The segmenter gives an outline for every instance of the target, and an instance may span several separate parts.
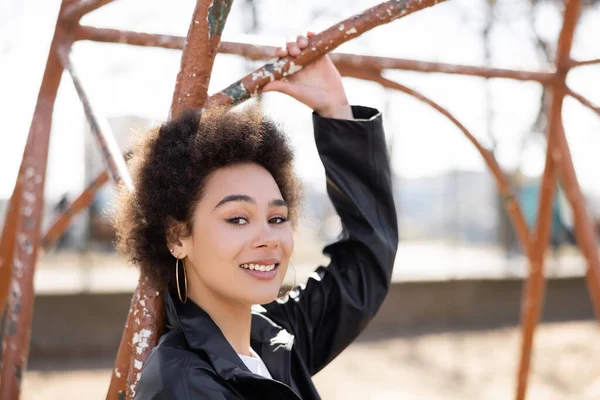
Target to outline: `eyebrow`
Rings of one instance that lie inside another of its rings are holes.
[[[248,195],[238,194],[230,195],[223,198],[215,207],[216,209],[222,206],[227,203],[232,202],[245,202],[253,204],[256,204],[256,200]],[[288,203],[281,199],[274,199],[269,202],[269,207],[276,207],[281,206],[289,208]]]

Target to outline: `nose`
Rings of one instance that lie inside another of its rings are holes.
[[[269,249],[276,248],[279,244],[280,239],[279,238],[272,228],[271,224],[265,223],[267,224],[262,225],[260,230],[255,237],[253,241],[253,247],[258,248],[267,248]]]

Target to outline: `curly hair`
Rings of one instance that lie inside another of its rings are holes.
[[[289,207],[291,221],[295,220],[300,194],[298,182],[292,166],[292,152],[282,130],[271,120],[266,118],[257,107],[251,106],[235,112],[222,109],[205,110],[202,114],[194,111],[186,111],[178,118],[165,123],[143,136],[134,147],[130,163],[134,187],[132,191],[119,187],[114,219],[117,249],[132,265],[137,265],[157,290],[172,288],[174,283],[173,259],[167,247],[167,238],[171,239],[170,221],[178,221],[184,228],[183,236],[189,236],[192,231],[193,213],[196,205],[201,199],[208,178],[213,171],[223,167],[244,163],[255,163],[265,168],[272,175]]]

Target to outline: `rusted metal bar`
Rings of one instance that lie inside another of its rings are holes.
[[[132,181],[123,157],[108,121],[97,112],[97,106],[93,106],[91,100],[88,96],[69,56],[70,49],[66,47],[58,47],[58,53],[63,67],[69,72],[76,90],[83,106],[85,114],[93,134],[100,148],[103,161],[111,179],[117,184],[122,184],[131,189],[133,188]]]
[[[209,97],[206,106],[230,105],[236,104],[256,95],[263,86],[272,81],[291,75],[322,56],[332,51],[343,43],[360,35],[377,26],[382,25],[415,12],[443,2],[439,0],[407,0],[405,1],[388,1],[368,9],[362,13],[347,19],[310,38],[308,46],[296,57],[279,58],[275,61],[268,63],[216,94]]]
[[[19,217],[21,206],[21,197],[20,193],[22,192],[21,182],[17,179],[16,185],[11,196],[6,214],[5,221],[0,242],[0,316],[4,314],[8,299],[9,288],[12,274],[12,263],[14,252]]]
[[[385,69],[391,69],[410,70],[422,72],[435,72],[470,75],[488,78],[505,78],[523,80],[532,80],[547,83],[553,77],[552,73],[529,71],[519,71],[460,65],[423,62],[416,60],[409,60],[355,55],[339,53],[331,53],[331,57],[339,70],[354,71],[345,75],[359,75],[360,69],[371,69],[378,71]],[[185,41],[185,37],[178,37],[163,35],[157,35],[83,26],[78,28],[76,36],[81,40],[90,40],[125,43],[134,45],[153,46],[176,49],[182,48]],[[266,60],[271,58],[275,51],[275,46],[258,46],[249,44],[229,42],[221,42],[219,52],[239,55],[252,60]],[[46,242],[45,248],[52,246],[55,241],[68,227],[70,219],[77,213],[86,208],[89,203],[79,203],[75,210],[70,206],[64,214],[60,216],[52,232],[53,237]],[[80,196],[91,200],[95,192],[102,184],[89,186]],[[370,80],[367,74],[362,79]],[[96,180],[102,179],[99,175]]]
[[[565,194],[571,205],[574,216],[574,224],[577,241],[587,263],[586,279],[591,300],[596,317],[600,322],[600,260],[597,248],[597,239],[593,224],[588,212],[586,203],[578,182],[568,145],[564,132],[560,132],[558,136],[558,145],[556,157],[559,161],[559,175]]]
[[[338,68],[351,67],[377,70],[392,69],[474,76],[485,78],[505,78],[524,81],[535,81],[544,84],[549,84],[554,76],[553,72],[504,69],[414,60],[408,59],[358,55],[343,53],[330,53],[331,58]],[[76,30],[76,39],[113,43],[120,43],[141,46],[158,47],[170,49],[182,49],[186,38],[176,36],[162,35],[112,29],[98,28],[87,26],[79,26]],[[239,55],[250,60],[267,60],[272,59],[275,52],[275,46],[268,46],[224,41],[220,43],[218,53]]]
[[[46,233],[42,241],[42,246],[45,250],[51,248],[62,235],[70,225],[72,219],[75,215],[89,207],[93,200],[97,190],[110,180],[110,178],[107,172],[103,171],[82,193],[79,197],[72,202],[64,213],[60,215],[51,227]]]
[[[69,72],[81,101],[92,131],[99,145],[108,175],[116,184],[123,184],[128,190],[133,190],[132,180],[116,140],[106,119],[101,117],[92,104],[74,67],[69,58],[68,49],[59,48],[59,54],[63,65]],[[129,317],[126,326],[135,329],[136,335],[144,335],[144,342],[150,340],[156,343],[160,332],[155,329],[151,331],[136,328],[157,316],[161,315],[162,307],[156,307],[154,303],[145,304],[146,300],[157,298],[157,294],[153,296],[145,293],[142,295],[138,293],[144,285],[137,289],[138,296],[134,298],[135,307]],[[127,393],[127,398],[133,398],[135,385],[130,385],[127,379],[129,367],[118,369],[120,364],[117,360],[117,366],[113,372],[113,377],[119,385],[115,386],[111,380],[108,397],[112,399],[117,399],[120,393]],[[91,199],[97,187],[93,187],[80,196],[80,204]],[[58,227],[52,232],[55,236],[62,232]],[[128,343],[132,343],[134,335],[130,335]],[[102,177],[98,177],[93,182],[102,181]],[[132,357],[131,352],[127,352],[128,358]],[[67,211],[65,219],[71,216]],[[62,226],[67,227],[67,221]],[[74,209],[73,205],[68,209]]]
[[[590,60],[579,61],[575,60],[570,60],[570,67],[572,68],[576,67],[589,65],[600,64],[600,59],[594,59]]]
[[[199,108],[204,105],[207,95],[208,84],[221,35],[233,0],[198,0],[188,32],[187,43],[183,51],[180,71],[178,76],[171,107],[171,116],[175,117],[186,108]],[[106,399],[116,399],[123,392],[128,400],[134,397],[143,366],[164,329],[164,314],[162,302],[158,292],[152,289],[149,282],[142,276],[134,295],[119,350],[108,393]],[[126,382],[123,378],[126,372]]]
[[[182,111],[189,108],[202,108],[205,103],[214,60],[217,54],[222,32],[233,0],[201,0],[196,3],[196,8],[188,32],[186,44],[181,60],[181,66],[178,74],[171,107],[171,116],[175,118]]]
[[[590,109],[600,116],[600,107],[596,105],[592,102],[580,94],[567,87],[566,90],[566,94],[574,98],[580,102],[581,104]]]
[[[565,136],[562,121],[562,111],[565,92],[567,74],[569,70],[570,55],[575,28],[581,11],[581,0],[565,0],[565,9],[563,17],[563,24],[559,37],[555,62],[556,68],[556,78],[553,82],[551,103],[549,108],[548,143],[546,163],[539,200],[538,221],[534,237],[532,241],[535,245],[529,258],[531,267],[522,302],[522,331],[521,354],[517,379],[516,400],[524,400],[526,395],[530,365],[532,345],[536,327],[540,318],[544,284],[543,269],[543,263],[551,227],[551,212],[553,195],[556,183],[555,174],[556,170],[569,169],[562,157],[570,157],[567,143],[561,139]],[[570,171],[574,175],[568,177],[570,186],[574,184],[578,188],[574,171]],[[598,261],[596,250],[594,246],[593,251]],[[578,212],[579,218],[583,216]]]
[[[133,296],[132,301],[120,344],[107,395],[107,400],[133,399],[144,363],[164,331],[164,309],[159,292],[153,289],[146,277],[141,276]]]
[[[476,148],[483,158],[490,171],[494,177],[499,191],[504,199],[504,206],[515,228],[520,244],[526,254],[528,251],[528,231],[527,224],[524,217],[511,185],[498,164],[493,154],[483,146],[479,142],[462,123],[455,118],[450,112],[432,100],[415,90],[407,87],[399,83],[383,77],[378,71],[374,71],[350,69],[341,69],[340,73],[344,76],[352,77],[376,82],[387,88],[397,90],[405,93],[430,106],[450,120],[466,137]]]
[[[169,35],[155,34],[115,29],[105,28],[99,28],[91,26],[80,25],[75,28],[75,39],[109,43],[115,43],[139,46],[148,47],[156,47],[170,49],[183,49],[185,45],[186,37]]]
[[[7,313],[3,335],[2,364],[0,375],[0,399],[18,399],[21,382],[27,363],[34,298],[33,280],[37,255],[40,239],[40,227],[43,213],[44,191],[48,151],[52,120],[52,113],[62,73],[62,68],[56,52],[59,44],[70,46],[65,37],[65,32],[57,22],[50,49],[23,157],[11,203],[14,208],[7,217],[8,227],[8,235],[2,238],[3,243],[1,256],[4,260],[5,266],[10,265],[12,269],[10,282]],[[61,11],[71,2],[67,0],[61,6]]]
[[[77,22],[85,15],[115,0],[81,0],[76,3],[72,4],[61,12],[60,17],[61,21],[70,22]]]
[[[525,283],[521,306],[521,345],[516,398],[520,400],[525,398],[530,367],[531,354],[535,332],[541,313],[544,296],[545,281],[544,276],[544,259],[551,231],[552,203],[557,182],[555,160],[553,155],[558,129],[562,129],[561,121],[556,119],[548,125],[548,145],[544,172],[540,186],[538,205],[537,222],[531,237],[531,250],[529,258],[530,267],[528,276]],[[562,103],[553,93],[553,102],[552,109],[561,109]]]

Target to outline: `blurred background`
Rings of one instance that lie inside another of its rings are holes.
[[[344,78],[350,102],[380,109],[384,114],[401,235],[392,290],[378,315],[359,340],[314,379],[324,399],[504,399],[513,397],[519,352],[519,321],[521,294],[527,266],[491,176],[477,151],[445,117],[403,93],[387,90],[374,83]],[[115,193],[109,183],[98,193],[90,209],[80,214],[55,248],[39,257],[35,279],[36,295],[29,365],[23,384],[23,399],[104,398],[138,272],[115,255],[109,216]],[[562,23],[562,0],[453,0],[376,29],[338,48],[340,52],[539,71],[553,62],[557,37]],[[571,210],[560,189],[553,208],[551,243],[546,265],[547,289],[543,321],[536,336],[528,399],[600,399],[600,332],[593,315],[584,279],[585,264],[576,247]],[[528,223],[535,223],[540,178],[546,154],[544,92],[538,83],[400,71],[392,71],[385,76],[426,94],[447,109],[493,152],[514,185]],[[110,123],[122,150],[130,149],[134,134],[166,120],[180,62],[180,51],[78,41],[73,48],[74,62],[90,94]],[[1,0],[0,11],[0,227],[16,179],[59,7],[60,0]],[[328,262],[321,254],[322,247],[338,237],[341,227],[325,192],[324,174],[313,142],[310,110],[284,95],[269,93],[260,99],[264,111],[285,127],[296,151],[296,168],[304,183],[305,196],[294,259],[302,281],[318,265]],[[54,114],[45,192],[45,229],[102,169],[100,155],[69,77],[62,80]],[[277,45],[308,30],[318,31],[380,2],[372,0],[235,0],[222,40]],[[83,18],[83,25],[186,36],[195,1],[119,0]],[[600,182],[599,178],[600,118],[567,97],[563,117],[576,171],[595,225],[600,229]],[[600,0],[586,0],[571,52],[579,60],[600,58]],[[262,64],[231,55],[218,55],[209,92],[216,92]],[[568,85],[598,105],[600,101],[600,65],[578,68],[570,73]]]

